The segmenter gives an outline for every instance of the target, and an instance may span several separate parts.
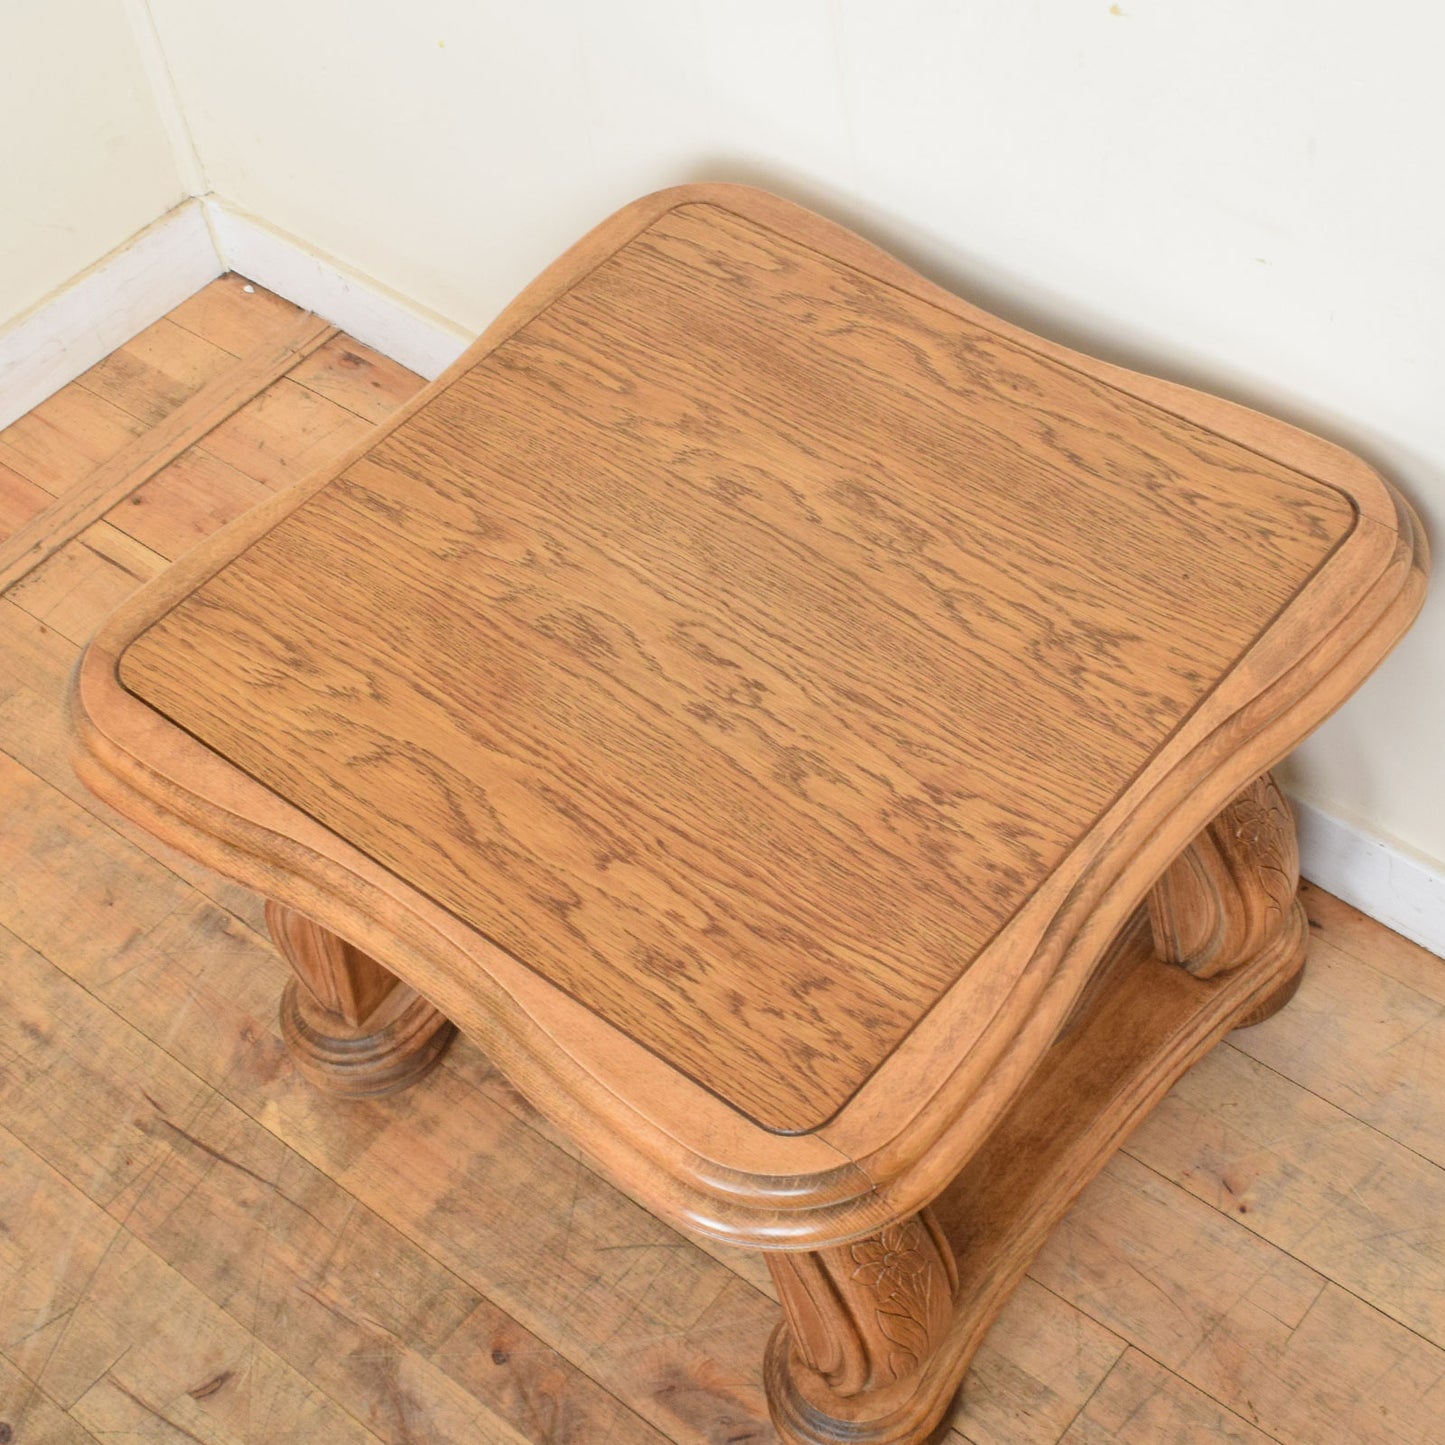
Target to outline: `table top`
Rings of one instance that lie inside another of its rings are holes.
[[[1164,816],[1160,779],[1176,780],[1169,814],[1190,831],[1228,797],[1201,798],[1183,762],[1334,632],[1354,645],[1374,621],[1337,626],[1390,568],[1400,593],[1403,513],[1368,468],[1275,422],[1076,357],[969,308],[836,228],[755,192],[704,186],[635,207],[552,272],[453,371],[347,464],[193,566],[112,648],[123,690],[244,775],[763,1134],[824,1133],[927,1021],[974,1040],[1123,818]],[[1273,762],[1327,707],[1309,717],[1246,753],[1237,784]]]

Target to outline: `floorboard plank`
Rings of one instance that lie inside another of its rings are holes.
[[[1064,1445],[1190,1445],[1205,1440],[1228,1445],[1265,1445],[1272,1438],[1222,1408],[1219,1404],[1132,1348],[1126,1352],[1062,1438]]]
[[[211,433],[263,387],[259,401],[269,396],[292,366],[337,332],[309,313],[206,382],[128,444],[113,453],[57,497],[54,502],[0,545],[0,591],[8,590],[91,525],[199,439]],[[77,384],[76,395],[92,395]]]
[[[95,1438],[62,1410],[12,1364],[0,1354],[0,1427],[0,1439],[18,1445],[96,1445]]]
[[[430,1087],[391,1101],[341,1106],[316,1094],[292,1071],[273,1018],[284,968],[268,945],[11,761],[0,759],[0,798],[30,822],[25,839],[0,841],[0,922],[134,1026],[402,1233],[422,1239],[441,1263],[673,1440],[711,1441],[724,1426],[736,1440],[769,1438],[757,1361],[776,1314],[773,1303],[443,1069]],[[84,896],[146,899],[145,913],[127,907],[113,929],[97,928],[69,900]],[[66,891],[36,906],[44,878],[63,874]]]
[[[335,461],[372,429],[368,421],[287,377],[273,385],[210,432],[200,449],[273,490],[280,489]]]
[[[0,1289],[5,1297],[3,1351],[48,1397],[94,1435],[104,1438],[162,1423],[208,1441],[242,1443],[262,1438],[303,1443],[324,1439],[346,1445],[375,1439],[334,1403],[312,1387],[202,1297],[120,1225],[51,1170],[0,1125],[0,1187],[5,1193],[7,1232],[7,1254],[0,1266]],[[24,1199],[13,1199],[10,1180],[19,1181]]]
[[[163,571],[167,559],[101,519],[53,552],[4,594],[7,599],[78,646],[88,641],[109,615],[143,583]]]
[[[234,368],[237,359],[229,352],[163,317],[81,375],[75,384],[133,416],[148,427],[154,427],[207,385]]]
[[[6,539],[46,507],[52,500],[51,495],[42,488],[0,461],[0,542]]]
[[[333,339],[299,364],[290,374],[292,380],[372,423],[381,423],[425,385],[425,379],[383,355],[343,335]]]
[[[11,1133],[90,1200],[104,1208],[150,1175],[168,1143],[149,1123],[153,1113],[189,1123],[214,1094],[210,1087],[132,1030],[8,930],[0,929],[0,964],[7,982],[7,1007],[0,1011],[0,1116]]]
[[[1366,1304],[1330,1280],[1125,1154],[1115,1158],[1067,1215],[1035,1265],[1034,1277],[1103,1323],[1139,1350],[1262,1431],[1289,1445],[1432,1445],[1445,1412],[1445,1352]]]
[[[955,1430],[973,1445],[1054,1445],[1111,1371],[1126,1348],[1122,1340],[1073,1305],[1026,1277],[985,1339],[965,1381],[963,1398],[952,1417]]]
[[[1422,946],[1388,929],[1350,905],[1306,881],[1301,887],[1310,921],[1313,938],[1322,939],[1339,952],[1441,1003],[1445,1003],[1445,961]]]
[[[146,433],[146,425],[100,397],[73,384],[64,388],[0,432],[0,462],[54,498],[64,495]]]
[[[298,319],[304,313],[301,308],[233,271],[213,281],[171,311],[166,319],[239,358],[247,354],[277,330]]]
[[[271,494],[269,488],[198,447],[192,447],[107,513],[107,522],[171,561]]]
[[[1123,1342],[1087,1315],[1027,1279],[1008,1304],[974,1360],[952,1420],[956,1431],[976,1445],[1052,1445],[1125,1348]],[[443,1063],[476,1091],[524,1122],[570,1158],[586,1163],[577,1144],[541,1116],[474,1045],[462,1038]],[[771,1276],[761,1255],[698,1239],[695,1245],[772,1300],[776,1298]]]
[[[0,1014],[0,1056],[14,1061],[0,1077],[0,1104],[13,1134],[294,1370],[351,1410],[383,1439],[403,1438],[418,1445],[533,1439],[517,1429],[544,1417],[555,1425],[552,1438],[581,1442],[607,1437],[662,1440],[613,1400],[364,1207],[32,951],[0,933],[0,962],[24,1009]],[[512,1342],[517,1367],[504,1372],[493,1359],[485,1371],[458,1356],[456,1330],[485,1314],[498,1341]],[[448,1358],[431,1360],[445,1340]]]
[[[1391,1141],[1404,1145],[1440,1166],[1445,1166],[1445,971],[1429,954],[1434,969],[1419,968],[1414,945],[1377,949],[1365,958],[1352,957],[1336,946],[1329,934],[1315,935],[1304,983],[1290,1007],[1260,1026],[1234,1035],[1235,1048],[1318,1094]]]
[[[263,925],[263,904],[256,895],[157,840],[148,831],[128,822],[95,798],[73,773],[63,718],[64,697],[79,648],[6,598],[0,598],[0,735],[6,755],[86,811],[99,822],[139,848],[221,906],[259,930]]]
[[[1445,1170],[1227,1044],[1186,1075],[1127,1145],[1132,1156],[1395,1320],[1445,1348]]]

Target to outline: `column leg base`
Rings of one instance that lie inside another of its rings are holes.
[[[896,1386],[878,1394],[819,1405],[805,1395],[806,1368],[796,1362],[787,1325],[781,1322],[769,1339],[764,1362],[764,1381],[773,1423],[784,1445],[927,1445],[944,1434],[968,1359],[957,1362],[940,1354],[901,1394]],[[834,1412],[856,1403],[868,1412],[852,1417]]]
[[[282,1034],[297,1070],[313,1085],[334,1096],[356,1100],[395,1093],[416,1083],[437,1065],[456,1032],[454,1026],[413,989],[399,984],[361,1026],[352,1027],[339,1014],[320,1008],[294,978],[284,989],[280,1012]]]
[[[1235,1021],[1233,1028],[1244,1028],[1260,1024],[1277,1013],[1291,1001],[1303,981],[1305,970],[1305,958],[1309,936],[1309,922],[1303,903],[1297,897],[1293,905],[1291,920],[1281,945],[1294,961],[1293,971],[1269,994]]]

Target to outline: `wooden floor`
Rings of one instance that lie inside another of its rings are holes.
[[[90,800],[66,765],[61,696],[79,647],[113,606],[201,536],[344,449],[419,386],[419,378],[234,276],[203,291],[0,436],[0,865],[0,1445],[183,1441],[326,1445],[336,1442],[690,1442],[770,1442],[759,1364],[777,1310],[759,1261],[683,1239],[601,1179],[463,1042],[426,1084],[389,1102],[342,1105],[313,1093],[290,1069],[275,1019],[285,969],[264,938],[258,900],[155,843]],[[953,1423],[952,1445],[1139,1442],[1445,1443],[1445,971],[1439,960],[1314,890],[1311,973],[1295,1003],[1264,1026],[1234,1035],[1184,1081],[1072,1210],[982,1350]]]

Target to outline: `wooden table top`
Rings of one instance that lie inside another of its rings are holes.
[[[953,308],[716,200],[692,199],[664,211],[585,271],[267,532],[185,594],[123,651],[119,676],[130,692],[765,1130],[801,1133],[832,1119],[970,967],[1296,598],[1358,523],[1349,493]]]

